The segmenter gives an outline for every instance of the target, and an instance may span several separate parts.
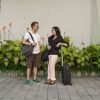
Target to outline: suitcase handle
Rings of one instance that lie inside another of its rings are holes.
[[[63,67],[64,62],[63,59],[64,61],[63,52],[63,47],[61,47],[61,64]]]
[[[63,48],[68,47],[62,44],[60,45],[61,49],[61,64],[63,67],[64,61],[64,59]]]

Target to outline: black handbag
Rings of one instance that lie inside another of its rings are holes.
[[[41,58],[43,62],[48,61],[49,60],[48,55],[49,57],[49,53],[47,49],[43,51],[42,54]]]
[[[28,45],[22,44],[22,55],[26,56],[31,55],[35,46],[33,45]],[[30,35],[34,43],[34,39],[30,32],[28,32]]]

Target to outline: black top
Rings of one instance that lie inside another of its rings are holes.
[[[53,40],[54,36],[50,36],[48,39],[48,42],[51,47],[51,49],[49,51],[49,55],[58,55],[59,53],[59,51],[60,47],[57,47],[57,44],[61,42],[62,44],[64,41],[64,40],[61,36],[54,39]]]

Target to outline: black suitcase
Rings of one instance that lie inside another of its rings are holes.
[[[71,69],[69,65],[64,63],[63,55],[63,51],[61,49],[61,54],[62,64],[61,69],[62,79],[62,83],[65,85],[72,85],[71,80]],[[63,48],[63,47],[62,46],[62,48]]]

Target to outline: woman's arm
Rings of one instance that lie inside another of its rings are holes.
[[[63,46],[67,47],[69,45],[65,43],[61,43],[61,42],[57,44],[57,47]]]
[[[57,43],[57,47],[64,46],[66,47],[69,46],[64,40],[62,37],[61,37],[58,44]]]

